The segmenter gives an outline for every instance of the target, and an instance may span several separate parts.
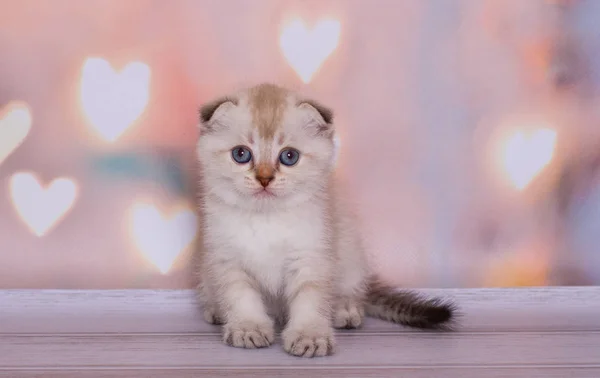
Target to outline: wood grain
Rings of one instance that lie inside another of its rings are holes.
[[[137,332],[217,332],[218,328],[209,325],[201,320],[201,312],[194,299],[193,290],[120,290],[98,291],[41,290],[0,290],[0,333]],[[452,298],[459,304],[462,313],[461,331],[484,331],[600,330],[600,287],[556,287],[550,288],[420,290],[428,294]],[[403,332],[408,330],[382,321],[368,319],[366,332]],[[58,319],[49,323],[48,319]]]
[[[80,365],[114,367],[200,367],[208,365],[220,367],[309,366],[338,365],[352,367],[398,365],[407,366],[456,365],[464,364],[471,365],[484,364],[503,365],[526,364],[540,365],[557,364],[593,364],[600,361],[599,334],[583,332],[551,333],[462,333],[451,335],[439,335],[419,333],[385,334],[338,335],[337,353],[331,357],[306,360],[290,356],[283,351],[279,342],[268,349],[249,350],[227,347],[221,343],[219,335],[170,334],[154,335],[139,334],[39,336],[5,336],[0,347],[0,366],[13,368],[62,366],[73,367]],[[597,353],[588,353],[595,348]],[[48,354],[49,349],[55,353]]]
[[[274,378],[317,377],[340,378],[354,377],[359,378],[390,378],[394,377],[411,378],[555,378],[598,378],[600,373],[600,367],[564,366],[530,366],[517,366],[507,367],[499,366],[419,367],[383,366],[385,367],[371,367],[367,369],[352,369],[341,367],[325,367],[316,369],[303,367],[299,368],[295,367],[287,369],[276,368],[222,369],[207,368],[165,369],[111,369],[89,368],[82,370],[38,370],[0,371],[0,378],[148,378],[188,378],[209,377],[220,378],[224,377],[245,378]]]
[[[600,287],[562,287],[558,288],[423,290],[429,294],[453,298],[460,306],[462,314],[460,327],[457,332],[445,333],[415,331],[369,318],[362,330],[337,332],[338,347],[335,356],[308,360],[288,356],[282,351],[279,339],[270,349],[246,350],[227,347],[220,343],[220,328],[203,323],[192,291],[156,290],[130,290],[100,291],[12,290],[0,291],[0,377],[185,377],[200,376],[269,377],[313,376],[408,377],[600,377]]]

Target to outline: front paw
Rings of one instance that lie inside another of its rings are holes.
[[[358,305],[354,302],[349,302],[339,306],[336,310],[334,314],[333,324],[335,328],[340,329],[352,329],[360,327],[363,321],[364,315],[364,308]]]
[[[221,325],[225,322],[223,322],[223,318],[217,310],[216,306],[214,306],[206,305],[203,312],[204,318],[207,323],[215,325]]]
[[[225,344],[230,346],[250,349],[268,347],[274,342],[274,329],[273,324],[267,323],[259,323],[247,321],[245,322],[229,322],[223,326],[223,340]]]
[[[319,357],[333,354],[335,345],[333,330],[330,326],[316,327],[308,326],[302,329],[289,328],[283,331],[282,336],[284,350],[291,355],[303,357]]]

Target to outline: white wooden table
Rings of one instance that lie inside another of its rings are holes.
[[[220,342],[219,328],[203,322],[191,291],[154,290],[84,291],[58,291],[12,290],[0,291],[0,377],[120,377],[286,377],[455,377],[600,378],[600,287],[570,288],[435,290],[425,291],[455,298],[463,313],[460,330],[453,333],[418,332],[370,318],[361,330],[338,332],[337,354],[327,358],[305,359],[288,356],[282,350],[279,341],[269,349],[245,350],[223,346]]]

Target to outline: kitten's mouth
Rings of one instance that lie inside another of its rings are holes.
[[[264,188],[259,190],[254,193],[254,196],[258,198],[269,198],[277,196],[273,193],[273,192],[266,188]]]

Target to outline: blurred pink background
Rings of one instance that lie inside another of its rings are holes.
[[[335,109],[341,140],[340,169],[359,212],[373,266],[391,282],[407,286],[438,287],[593,285],[600,283],[600,174],[599,96],[600,80],[600,2],[592,0],[341,0],[337,1],[229,0],[86,0],[0,0],[0,288],[191,288],[190,255],[195,238],[193,153],[199,104],[233,89],[267,80],[306,91]]]

